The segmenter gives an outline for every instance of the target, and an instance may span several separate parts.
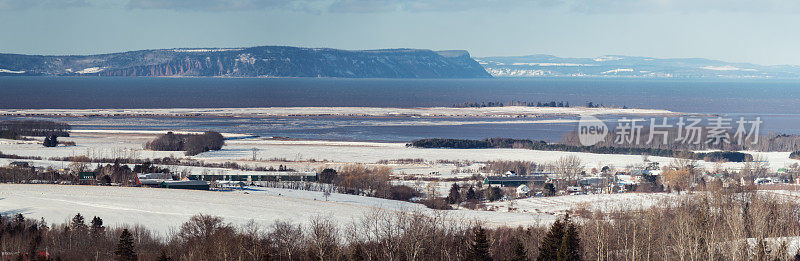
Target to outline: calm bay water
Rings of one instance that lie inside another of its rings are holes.
[[[291,78],[274,79],[256,78],[185,78],[19,77],[0,77],[0,107],[5,108],[194,108],[292,106],[347,106],[392,107],[443,106],[470,101],[565,101],[580,105],[590,102],[641,108],[658,108],[686,112],[723,113],[766,113],[791,114],[800,112],[800,80],[649,80],[627,79],[439,79],[339,79]]]
[[[217,78],[192,78],[0,77],[0,108],[180,108],[318,106],[416,107],[433,106],[448,106],[469,101],[485,102],[492,101],[566,101],[575,105],[583,105],[588,101],[609,105],[661,109],[683,112],[712,113],[733,116],[760,116],[765,122],[762,132],[800,133],[800,80],[650,80],[628,79],[470,79],[448,80],[386,79],[305,79]],[[505,137],[558,140],[564,132],[574,129],[575,124],[504,123],[504,119],[470,119],[485,122],[477,124],[428,125],[422,123],[403,126],[387,124],[391,119],[276,118],[272,119],[168,119],[60,118],[75,125],[75,129],[173,129],[196,130],[211,129],[268,136],[283,136],[312,139],[405,141],[418,138],[435,137],[468,138]],[[406,121],[430,121],[430,119],[402,119]]]

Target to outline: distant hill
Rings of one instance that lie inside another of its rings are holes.
[[[746,63],[731,63],[722,61],[698,58],[672,59],[612,55],[593,58],[563,58],[550,55],[532,55],[528,56],[475,58],[490,74],[496,77],[631,77],[654,78],[800,78],[800,66],[781,65],[777,66],[764,66]]]
[[[0,54],[0,76],[193,76],[216,77],[330,77],[353,78],[485,78],[492,77],[465,51],[436,51],[413,49],[396,49],[355,51],[321,48],[304,48],[280,46],[264,46],[260,47],[225,49],[220,48],[147,50],[94,55],[55,56]]]

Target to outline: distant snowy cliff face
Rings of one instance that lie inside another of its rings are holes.
[[[465,51],[448,51],[436,52],[428,50],[403,49],[355,51],[274,46],[230,49],[184,49],[150,50],[108,54],[81,56],[42,56],[7,54],[0,54],[0,75],[40,75],[61,76],[84,75],[109,76],[192,76],[235,77],[332,77],[355,78],[483,78],[492,77]]]
[[[529,56],[475,58],[493,77],[630,77],[653,78],[800,78],[800,66],[765,66],[743,63],[730,63],[722,61],[695,58],[685,59],[661,59],[646,57],[618,56],[604,56],[593,58],[564,58],[548,55],[533,55]]]

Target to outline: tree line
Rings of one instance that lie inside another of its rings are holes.
[[[466,102],[452,105],[452,107],[459,108],[470,108],[493,107],[515,106],[538,107],[570,107],[569,102],[562,101],[536,102],[512,101],[507,103],[499,102],[471,102]]]
[[[478,102],[470,101],[468,102],[460,103],[452,105],[451,107],[460,108],[471,108],[494,107],[514,106],[537,107],[571,107],[569,102],[565,101],[546,101],[544,102],[540,101],[536,102],[520,101],[511,101],[506,103],[494,101],[486,102]],[[595,108],[606,107],[605,105],[592,102],[586,102],[585,106],[589,108]],[[626,109],[628,107],[624,106],[622,107]]]
[[[664,199],[652,207],[634,211],[608,209],[604,212],[579,208],[549,224],[513,227],[487,227],[478,222],[464,222],[441,211],[426,215],[417,213],[367,212],[362,218],[346,224],[337,224],[329,218],[316,217],[302,225],[281,220],[265,227],[252,222],[236,227],[218,216],[195,215],[166,237],[160,237],[146,227],[139,226],[105,227],[100,217],[95,217],[87,224],[88,219],[79,214],[66,224],[48,224],[43,220],[28,219],[20,214],[0,216],[0,250],[11,259],[40,256],[40,260],[277,260],[792,260],[800,257],[788,242],[800,234],[800,204],[780,197],[748,191],[733,192],[692,194]]]
[[[339,170],[328,168],[321,171],[318,178],[318,182],[326,184],[332,184],[338,193],[375,197],[405,201],[409,201],[420,194],[417,190],[411,187],[403,185],[392,185],[391,178],[392,169],[386,166],[368,166],[361,164],[351,164],[343,166]]]
[[[487,148],[514,148],[549,151],[581,152],[603,154],[647,155],[654,156],[705,159],[712,161],[744,162],[752,159],[751,155],[744,153],[732,151],[701,153],[669,149],[638,147],[625,147],[603,146],[594,145],[592,146],[570,145],[557,143],[548,143],[543,141],[524,139],[500,138],[488,138],[481,140],[458,139],[428,138],[424,139],[414,140],[406,145],[410,147],[427,148],[445,148],[464,149]]]
[[[159,151],[185,151],[186,155],[192,156],[195,155],[212,150],[220,150],[224,144],[224,138],[220,133],[212,131],[207,131],[201,134],[176,134],[171,132],[161,135],[152,141],[146,143],[144,146],[147,149]]]
[[[366,214],[362,220],[343,226],[322,218],[313,218],[305,225],[279,221],[265,228],[253,222],[240,226],[235,226],[218,217],[199,214],[192,217],[164,239],[145,227],[139,226],[106,227],[102,219],[96,216],[87,224],[85,217],[78,213],[68,223],[48,225],[45,221],[25,218],[22,214],[0,217],[0,247],[5,257],[20,260],[251,260],[535,260],[580,260],[581,250],[577,225],[567,218],[561,219],[551,228],[487,228],[475,223],[460,224],[444,216],[429,216],[418,214],[376,212]]]
[[[7,120],[5,121],[0,121],[0,138],[13,139],[18,139],[24,136],[33,136],[46,137],[54,135],[61,137],[69,137],[69,131],[71,130],[71,126],[67,123],[57,122],[46,120]]]
[[[21,139],[25,136],[35,136],[44,137],[43,145],[46,147],[56,147],[59,143],[57,139],[59,137],[69,137],[70,125],[66,123],[57,122],[45,120],[8,120],[6,121],[0,121],[0,138],[11,139]],[[74,141],[70,143],[74,146]]]

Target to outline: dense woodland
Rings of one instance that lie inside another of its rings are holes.
[[[202,134],[176,134],[172,132],[168,132],[167,134],[161,135],[152,141],[148,142],[144,145],[144,148],[159,151],[185,151],[188,156],[196,155],[208,151],[221,149],[224,144],[224,138],[220,133],[212,131],[207,131]]]
[[[0,217],[0,249],[14,260],[18,254],[26,257],[49,254],[51,260],[342,260],[794,260],[797,251],[789,247],[787,237],[800,237],[800,206],[795,202],[761,193],[748,191],[721,191],[717,193],[688,194],[678,198],[671,198],[643,211],[614,211],[599,212],[581,209],[573,209],[571,217],[565,217],[552,224],[527,227],[486,227],[479,223],[463,221],[445,211],[427,215],[409,213],[371,212],[348,224],[337,224],[324,217],[313,218],[303,225],[280,221],[265,227],[252,222],[242,226],[233,226],[217,216],[196,215],[164,238],[143,226],[105,227],[101,217],[74,216],[69,224],[48,224],[43,220],[27,219],[18,213]]]
[[[70,124],[44,120],[9,120],[5,121],[0,121],[0,138],[13,139],[18,139],[24,136],[38,136],[45,137],[50,136],[69,137],[69,132],[71,128]]]
[[[597,145],[591,146],[571,145],[523,139],[499,138],[489,138],[481,140],[453,139],[430,138],[426,139],[415,140],[407,144],[407,146],[423,148],[453,148],[460,149],[483,148],[515,148],[550,151],[587,152],[587,153],[610,154],[643,155],[686,158],[701,159],[712,161],[744,162],[752,159],[751,155],[739,152],[725,151],[719,152],[699,153],[678,150],[657,148],[619,147]]]

